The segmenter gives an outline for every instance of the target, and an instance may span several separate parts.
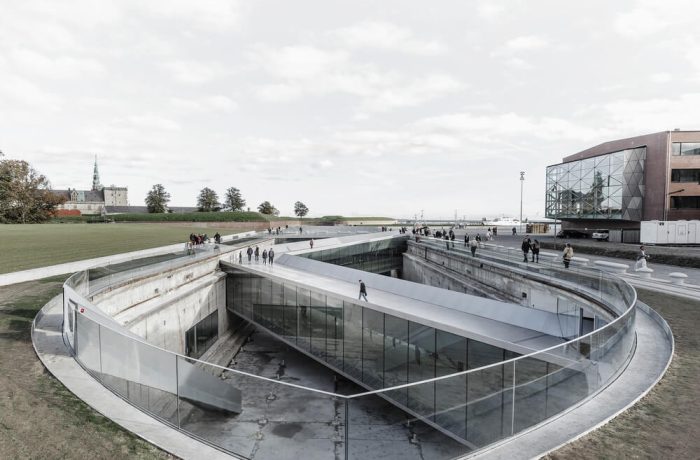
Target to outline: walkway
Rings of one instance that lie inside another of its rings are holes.
[[[63,341],[60,330],[62,322],[62,294],[50,301],[36,317],[32,331],[32,339],[37,354],[44,365],[57,379],[79,398],[103,415],[109,418],[124,428],[166,451],[183,458],[205,458],[209,460],[224,459],[232,459],[229,455],[196,440],[154,419],[117,396],[88,374],[75,360],[70,354]]]

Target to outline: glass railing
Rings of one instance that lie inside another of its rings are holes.
[[[506,264],[542,277],[567,289],[577,292],[584,292],[605,304],[612,312],[616,316],[623,314],[629,306],[636,302],[636,291],[627,283],[609,273],[592,266],[592,261],[587,262],[582,258],[576,256],[567,269],[564,265],[561,254],[545,251],[540,253],[538,262],[531,262],[532,253],[528,253],[528,262],[524,261],[523,252],[518,248],[508,247],[489,242],[482,242],[477,249],[474,258]],[[471,257],[470,247],[465,246],[463,241],[451,241],[427,237],[420,237],[420,244],[428,245],[437,249],[447,250]],[[570,288],[575,285],[575,289]]]
[[[563,344],[513,359],[438,377],[360,393],[354,384],[349,384],[345,392],[335,388],[316,388],[281,380],[275,375],[258,375],[197,360],[153,345],[120,326],[91,303],[89,272],[78,272],[64,284],[65,334],[78,362],[98,381],[128,402],[172,427],[223,450],[243,457],[276,458],[340,458],[363,459],[385,458],[387,449],[410,459],[417,443],[424,458],[439,459],[456,458],[529,429],[589,398],[612,381],[624,368],[634,348],[635,291],[625,282],[608,274],[594,285],[608,302],[613,302],[623,314],[593,332]],[[566,278],[567,284],[591,278],[589,271],[573,267],[569,275],[580,273],[581,278]],[[393,380],[407,382],[403,377]]]

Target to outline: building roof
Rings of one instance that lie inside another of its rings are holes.
[[[84,190],[69,189],[67,190],[51,190],[51,192],[55,194],[65,198],[67,202],[73,202],[72,197],[72,192],[75,191],[78,193],[78,197],[77,202],[104,202],[104,197],[102,191]]]

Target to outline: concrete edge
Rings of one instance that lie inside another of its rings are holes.
[[[637,306],[652,318],[663,330],[669,338],[671,346],[671,350],[669,358],[663,370],[647,389],[640,394],[617,412],[596,424],[596,425],[563,443],[540,454],[532,459],[538,459],[555,451],[587,435],[608,423],[621,414],[625,412],[635,405],[649,393],[661,380],[665,375],[673,360],[675,353],[675,340],[671,328],[662,316],[650,307],[638,300]]]
[[[74,367],[71,371],[77,373],[79,377],[86,378],[90,381],[92,388],[80,390],[76,384],[70,384],[66,382],[66,375],[60,376],[56,364],[49,362],[46,355],[37,349],[36,334],[36,320],[44,317],[49,309],[58,307],[55,303],[62,305],[62,294],[58,294],[44,305],[32,322],[31,329],[32,346],[37,356],[46,370],[77,398],[97,412],[130,433],[168,453],[178,458],[237,459],[243,460],[243,458],[223,451],[203,442],[183,431],[178,430],[165,424],[123,399],[96,380],[77,363],[72,355],[68,358]],[[129,412],[136,414],[138,418],[145,418],[146,424],[135,420],[129,416]],[[98,392],[103,395],[94,395],[91,401],[86,400],[85,393]],[[106,406],[115,403],[118,414]],[[61,345],[67,349],[63,341],[63,336],[59,332]],[[166,446],[165,440],[169,441]]]

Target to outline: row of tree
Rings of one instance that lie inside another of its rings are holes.
[[[232,187],[228,188],[224,195],[224,201],[220,203],[218,194],[211,188],[205,186],[200,192],[197,198],[197,206],[199,211],[204,212],[217,212],[222,210],[229,211],[242,211],[246,205],[246,201],[238,188]],[[167,212],[167,204],[170,200],[170,194],[167,192],[162,184],[155,184],[146,196],[146,205],[150,213],[162,213]],[[267,200],[258,205],[258,212],[268,215],[279,216],[279,210]],[[296,216],[303,217],[307,215],[309,211],[308,207],[304,203],[297,201],[294,205],[294,212]]]

